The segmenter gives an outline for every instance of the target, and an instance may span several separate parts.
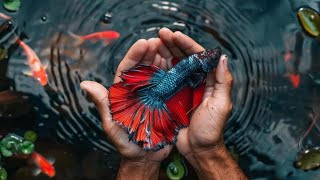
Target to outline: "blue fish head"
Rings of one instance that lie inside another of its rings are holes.
[[[214,49],[209,49],[202,52],[196,54],[197,58],[199,58],[201,61],[202,69],[207,73],[213,70],[217,65],[219,61],[221,54],[221,49],[222,48],[218,47]]]

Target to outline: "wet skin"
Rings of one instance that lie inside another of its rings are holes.
[[[181,154],[188,160],[195,169],[200,179],[247,179],[242,171],[228,152],[223,141],[223,130],[232,108],[231,99],[232,76],[227,67],[227,58],[224,54],[220,59],[217,69],[210,73],[208,73],[206,87],[202,103],[199,106],[192,114],[190,127],[180,130],[176,145]],[[113,122],[109,109],[108,92],[101,84],[90,81],[84,81],[80,85],[91,97],[93,101],[96,105],[100,114],[105,132],[113,142],[119,152],[122,156],[122,160],[118,174],[118,179],[157,179],[161,161],[167,157],[172,149],[171,145],[166,146],[162,149],[156,152],[150,151],[146,151],[134,143],[129,141],[127,133],[119,126]],[[189,37],[179,32],[173,32],[166,28],[159,30],[159,38],[153,38],[146,40],[142,39],[137,41],[128,51],[124,58],[119,65],[115,76],[114,83],[121,81],[119,76],[121,72],[129,69],[139,63],[149,64],[153,64],[164,70],[172,69],[172,63],[171,61],[173,57],[183,58],[187,56],[204,50],[205,49]]]

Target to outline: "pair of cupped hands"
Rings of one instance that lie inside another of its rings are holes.
[[[227,55],[222,55],[216,69],[207,75],[206,86],[202,102],[194,111],[191,118],[189,127],[180,130],[177,139],[176,146],[179,152],[194,166],[198,166],[200,160],[208,158],[216,153],[227,153],[223,140],[223,130],[232,108],[231,97],[232,76],[227,67]],[[130,175],[131,178],[142,172],[147,177],[154,169],[155,173],[159,168],[160,162],[166,158],[172,149],[173,145],[168,145],[156,152],[143,150],[142,148],[128,139],[128,135],[125,130],[114,122],[110,113],[108,95],[108,90],[100,84],[92,81],[83,81],[79,86],[88,93],[97,107],[101,117],[104,130],[122,156],[122,161],[120,167],[119,173],[127,174],[129,176],[131,167],[134,168],[134,175]],[[119,65],[115,76],[114,83],[121,81],[120,75],[122,71],[128,70],[139,63],[148,64],[153,64],[164,70],[172,69],[172,58],[184,58],[192,54],[200,52],[204,50],[204,48],[188,36],[178,31],[174,32],[166,28],[162,28],[159,32],[159,37],[146,40],[142,39],[138,40],[129,50]]]

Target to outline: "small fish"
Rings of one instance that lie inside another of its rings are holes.
[[[123,72],[121,76],[122,82],[117,83],[112,85],[109,92],[109,96],[111,111],[114,120],[123,126],[129,134],[129,139],[146,149],[156,151],[168,144],[172,144],[176,141],[176,137],[180,129],[189,125],[189,121],[188,112],[199,104],[202,98],[205,80],[208,72],[210,72],[217,66],[221,53],[220,47],[204,51],[190,56],[182,60],[167,72],[154,65],[150,65],[140,64],[127,71]],[[193,98],[188,96],[191,90],[194,93]],[[202,91],[197,90],[201,87]]]
[[[34,152],[33,152],[31,156],[32,161],[33,161],[38,168],[35,172],[34,174],[37,175],[41,173],[41,172],[45,174],[50,177],[54,177],[56,173],[55,170],[54,165],[53,167],[54,160],[48,160],[38,153]]]
[[[26,55],[28,60],[28,64],[30,68],[30,71],[26,71],[23,73],[29,76],[33,76],[36,80],[38,80],[41,85],[43,86],[47,85],[48,81],[47,72],[46,74],[47,63],[46,65],[42,65],[41,62],[38,57],[32,49],[25,43],[19,39],[17,39],[17,43],[22,47]]]
[[[120,34],[118,32],[114,31],[104,31],[100,32],[96,32],[91,34],[80,36],[81,35],[77,35],[71,32],[68,32],[70,35],[71,36],[75,38],[77,42],[75,43],[78,45],[82,44],[83,42],[87,40],[91,40],[95,42],[98,40],[102,39],[106,45],[110,43],[112,41],[120,37]]]

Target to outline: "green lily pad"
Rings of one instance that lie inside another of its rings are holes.
[[[166,173],[170,180],[179,180],[183,178],[185,174],[185,170],[183,164],[181,163],[176,162],[172,161],[174,162],[169,163],[168,167],[167,165]]]
[[[320,16],[318,12],[310,8],[300,8],[298,11],[298,18],[304,30],[310,35],[314,37],[318,37],[320,34]]]
[[[20,8],[20,4],[21,4],[20,0],[3,0],[3,7],[8,11],[14,12],[18,10]]]
[[[5,157],[9,157],[13,155],[13,153],[9,150],[2,146],[0,146],[0,150],[1,154]]]
[[[34,146],[33,142],[29,141],[24,141],[20,146],[20,150],[23,154],[27,154],[27,155],[32,153],[34,150]]]
[[[31,131],[26,131],[24,134],[24,139],[29,141],[34,142],[37,140],[37,134],[33,131],[29,130]]]
[[[0,180],[7,180],[7,174],[6,170],[1,167],[0,168]]]

